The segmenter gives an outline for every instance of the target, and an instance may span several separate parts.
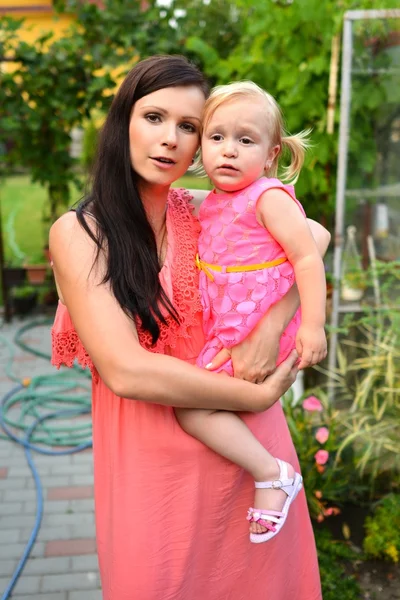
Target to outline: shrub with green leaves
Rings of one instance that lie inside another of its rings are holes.
[[[400,556],[400,495],[396,494],[389,494],[382,499],[378,504],[372,517],[367,517],[365,524],[366,534],[364,541],[364,550],[369,557],[386,559],[398,563]]]
[[[321,578],[322,590],[324,600],[358,600],[361,596],[361,590],[355,578],[346,574],[345,564],[359,557],[357,556],[346,543],[334,540],[327,530],[315,532]]]

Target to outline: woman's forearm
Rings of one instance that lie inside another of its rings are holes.
[[[177,407],[232,410],[237,411],[263,411],[276,402],[281,395],[286,384],[281,377],[275,379],[271,377],[269,382],[257,388],[247,382],[214,374],[184,362],[173,357],[150,353],[143,351],[140,356],[136,355],[134,364],[130,361],[121,361],[120,356],[114,368],[109,369],[108,374],[105,378],[107,384],[117,396]]]

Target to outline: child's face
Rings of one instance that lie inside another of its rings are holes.
[[[268,114],[262,98],[238,98],[218,107],[207,124],[202,136],[202,160],[205,170],[218,192],[233,192],[244,188],[263,176],[268,162],[273,160],[277,152],[277,147],[271,147],[268,131]]]

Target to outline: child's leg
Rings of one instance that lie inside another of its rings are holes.
[[[279,478],[280,471],[275,459],[254,436],[239,416],[232,412],[224,411],[216,411],[197,409],[185,409],[175,408],[175,414],[181,426],[186,432],[199,440],[217,453],[243,468],[252,475],[255,481],[273,481]],[[255,493],[254,507],[259,509],[281,511],[287,497],[286,493],[279,489],[257,489]],[[250,528],[251,533],[262,533],[267,529],[256,523],[251,523]],[[289,467],[289,477],[294,476],[294,469]]]

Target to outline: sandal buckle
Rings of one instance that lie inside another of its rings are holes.
[[[280,489],[284,486],[283,485],[281,480],[275,480],[273,481],[272,482],[272,486],[271,484],[272,489]]]

